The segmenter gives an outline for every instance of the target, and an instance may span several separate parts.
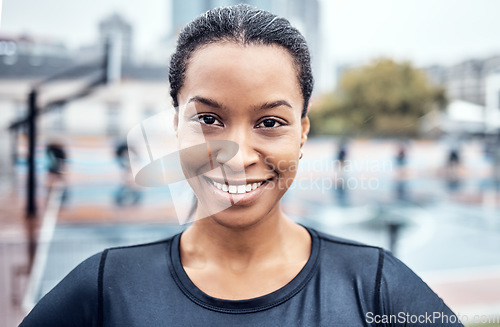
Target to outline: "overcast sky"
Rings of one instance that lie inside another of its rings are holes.
[[[471,57],[482,57],[500,53],[500,1],[496,0],[324,0],[325,12],[328,17],[325,21],[325,33],[330,41],[329,48],[340,61],[358,60],[381,55],[386,55],[409,59],[420,65],[426,65],[434,62],[449,64]]]
[[[427,65],[433,63],[452,64],[470,57],[485,57],[495,54],[500,54],[500,0],[322,0],[323,10],[324,39],[329,53],[334,58],[336,63],[358,62],[382,55],[411,60],[418,65]],[[92,43],[97,37],[97,22],[113,12],[119,12],[134,25],[135,33],[135,43],[139,54],[153,48],[155,43],[168,33],[169,0],[3,0],[0,33],[5,34],[14,34],[25,32],[66,42],[71,47]]]

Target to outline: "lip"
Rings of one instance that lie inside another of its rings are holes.
[[[274,178],[263,179],[257,180],[258,179],[253,180],[237,181],[218,182],[219,179],[214,179],[204,176],[203,175],[204,182],[208,185],[208,189],[213,196],[216,201],[226,205],[229,203],[233,206],[234,205],[243,206],[248,205],[252,203],[268,188],[272,187],[272,183],[270,183]],[[252,183],[265,182],[257,188],[256,189],[246,193],[239,193],[233,194],[223,191],[219,189],[214,185],[213,181],[222,184],[239,185],[243,185]]]
[[[263,178],[258,178],[239,180],[232,180],[216,177],[212,177],[204,175],[203,176],[204,178],[210,181],[214,181],[221,184],[236,185],[243,185],[257,183],[268,181],[274,178],[275,177],[271,176]]]

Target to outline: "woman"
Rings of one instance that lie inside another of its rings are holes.
[[[188,149],[203,139],[209,144],[223,140],[238,144],[238,156],[224,156],[225,147],[209,148],[209,160],[193,160],[186,155],[181,161],[186,175],[199,177],[189,181],[198,199],[194,222],[181,234],[160,242],[129,247],[109,249],[88,259],[76,268],[38,304],[23,322],[22,326],[344,326],[375,325],[391,315],[421,315],[437,313],[456,318],[441,300],[412,272],[389,253],[381,249],[325,235],[292,222],[282,211],[279,202],[293,179],[309,129],[307,114],[312,88],[312,78],[309,53],[303,36],[284,19],[246,5],[213,9],[194,20],[180,34],[176,51],[172,58],[169,77],[173,104],[178,109],[175,123],[180,149]],[[420,326],[433,324],[420,321]]]

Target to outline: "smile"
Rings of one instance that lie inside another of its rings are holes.
[[[252,193],[263,185],[270,181],[274,179],[274,177],[270,177],[270,178],[259,181],[258,182],[254,180],[253,182],[245,184],[244,180],[240,181],[220,179],[221,178],[211,178],[207,176],[203,176],[205,180],[219,190],[226,193],[231,194],[243,194]]]
[[[216,182],[212,180],[211,182],[219,189],[225,192],[227,192],[231,194],[242,194],[250,192],[256,189],[262,185],[265,181],[258,182],[244,185],[239,185],[223,184]]]

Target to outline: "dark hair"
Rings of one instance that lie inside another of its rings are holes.
[[[228,41],[246,45],[278,45],[288,50],[294,61],[304,102],[302,117],[307,116],[307,110],[313,87],[313,79],[310,60],[310,56],[306,41],[302,34],[295,28],[291,26],[290,22],[269,12],[246,5],[239,5],[212,9],[193,20],[182,30],[178,38],[176,50],[171,59],[169,71],[170,93],[174,106],[178,107],[178,93],[183,85],[188,61],[194,52],[201,46],[222,41]]]

